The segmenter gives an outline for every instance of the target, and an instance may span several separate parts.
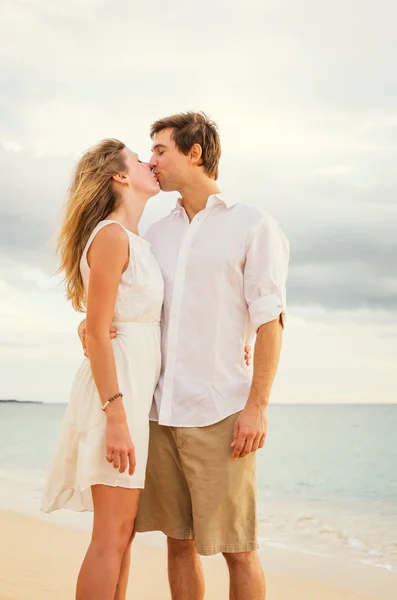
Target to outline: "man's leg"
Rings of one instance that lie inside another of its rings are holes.
[[[264,578],[256,552],[257,542],[255,455],[252,454],[233,462],[231,444],[233,437],[233,430],[239,414],[234,414],[220,422],[206,427],[184,429],[185,442],[180,450],[183,471],[187,482],[192,503],[193,526],[196,549],[200,555],[212,555],[222,552],[227,559],[231,581],[231,600],[263,600],[265,596]]]
[[[172,600],[202,600],[204,593],[203,579],[200,561],[195,549],[191,499],[180,457],[180,447],[186,443],[182,432],[178,429],[159,425],[153,421],[150,425],[149,449],[145,487],[142,491],[137,518],[135,523],[137,532],[161,531],[168,537],[168,569]]]
[[[265,600],[266,591],[264,574],[256,550],[249,552],[227,553],[223,554],[226,560],[228,566],[230,577],[230,600],[245,600],[249,598],[251,600]]]
[[[196,549],[194,540],[180,540],[171,538],[167,538],[168,544],[168,574],[172,600],[203,600],[204,596],[204,581],[202,567],[200,559]]]

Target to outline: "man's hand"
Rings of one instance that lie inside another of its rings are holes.
[[[267,432],[267,420],[266,409],[262,407],[253,406],[247,404],[240,414],[235,424],[234,431],[233,440],[231,445],[233,449],[232,459],[235,460],[245,457],[251,452],[256,452],[259,448],[263,448]]]
[[[87,358],[88,356],[86,345],[86,323],[85,319],[79,324],[78,329],[78,333],[83,349],[84,354]]]
[[[86,320],[84,320],[79,324],[78,329],[78,333],[80,340],[82,344],[84,355],[88,358],[90,357],[89,356],[86,344]],[[110,335],[110,339],[115,339],[117,335],[117,329],[111,326],[109,330]]]

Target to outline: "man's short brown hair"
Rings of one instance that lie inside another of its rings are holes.
[[[194,144],[199,144],[202,149],[201,165],[208,176],[216,180],[218,177],[218,170],[221,153],[221,148],[219,135],[217,126],[204,112],[188,112],[186,113],[181,113],[165,118],[159,120],[152,124],[150,134],[152,139],[160,132],[166,129],[172,129],[171,138],[175,143],[180,152],[187,155]]]

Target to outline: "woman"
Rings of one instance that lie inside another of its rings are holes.
[[[138,235],[138,224],[148,199],[159,192],[158,182],[149,165],[142,163],[134,153],[118,140],[108,139],[87,152],[78,163],[70,188],[65,217],[58,242],[61,261],[60,271],[64,271],[68,298],[76,310],[86,310],[86,341],[89,359],[85,359],[75,378],[68,407],[63,420],[53,463],[44,495],[42,509],[47,512],[62,508],[94,511],[92,539],[78,576],[76,600],[120,600],[125,598],[129,568],[129,548],[132,538],[140,491],[144,486],[149,434],[149,412],[160,369],[160,316],[163,297],[163,278],[148,242]],[[117,339],[109,339],[110,325],[117,327]]]

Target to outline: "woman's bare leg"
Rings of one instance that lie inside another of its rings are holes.
[[[116,589],[114,600],[126,600],[126,596],[128,584],[130,570],[131,556],[131,545],[135,535],[135,533],[133,533],[128,544],[127,548],[124,553],[122,560],[120,571],[119,578]]]
[[[100,485],[96,485],[91,487],[94,507],[94,522],[91,542],[86,554],[78,578],[76,592],[76,600],[114,600],[123,558],[132,535],[139,501],[140,490]]]

